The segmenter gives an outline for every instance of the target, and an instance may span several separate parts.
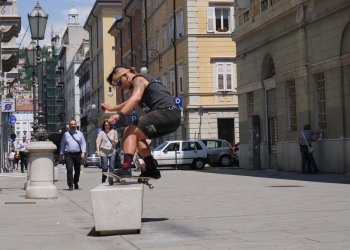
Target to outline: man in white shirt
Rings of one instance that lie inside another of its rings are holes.
[[[21,160],[20,166],[21,164],[21,172],[24,173],[24,167],[26,171],[28,166],[27,159],[27,146],[29,142],[27,139],[26,135],[23,135],[22,139],[23,140],[19,142],[20,162]]]

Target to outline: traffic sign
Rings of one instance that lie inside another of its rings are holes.
[[[1,108],[2,112],[14,112],[15,110],[15,99],[13,98],[5,98],[7,99],[2,99],[2,103]]]
[[[16,122],[16,116],[12,114],[10,114],[6,116],[6,120],[7,124],[12,125],[14,125]]]
[[[179,108],[182,108],[183,104],[182,101],[182,97],[174,97],[175,102]]]
[[[131,123],[137,124],[138,122],[138,117],[135,111],[136,110],[133,110],[130,116]]]

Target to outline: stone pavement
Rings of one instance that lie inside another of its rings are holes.
[[[90,197],[90,190],[98,185],[101,179],[101,170],[97,168],[84,168],[80,183],[81,190],[67,191],[65,169],[61,167],[59,173],[59,179],[56,183],[58,190],[58,198],[53,200],[26,200],[23,186],[25,175],[14,173],[0,175],[0,249],[24,249],[29,250],[46,249],[94,249],[211,249],[305,250],[310,249],[350,249],[350,175],[321,174],[317,175],[303,175],[296,173],[269,171],[253,171],[231,168],[212,168],[201,171],[184,170],[162,170],[162,178],[152,182],[156,186],[152,191],[145,186],[144,193],[143,222],[140,234],[105,236],[96,235],[93,228],[94,223]]]

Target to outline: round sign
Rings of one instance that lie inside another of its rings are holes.
[[[16,122],[16,116],[11,114],[7,116],[6,117],[6,122],[10,125],[14,125]]]

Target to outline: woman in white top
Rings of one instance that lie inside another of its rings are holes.
[[[116,146],[118,142],[118,135],[117,131],[113,130],[111,125],[108,121],[104,121],[102,125],[102,130],[98,135],[96,141],[97,155],[102,157],[101,158],[102,162],[102,182],[104,183],[107,177],[103,174],[103,172],[107,172],[107,171],[111,172],[114,170],[116,157]]]

